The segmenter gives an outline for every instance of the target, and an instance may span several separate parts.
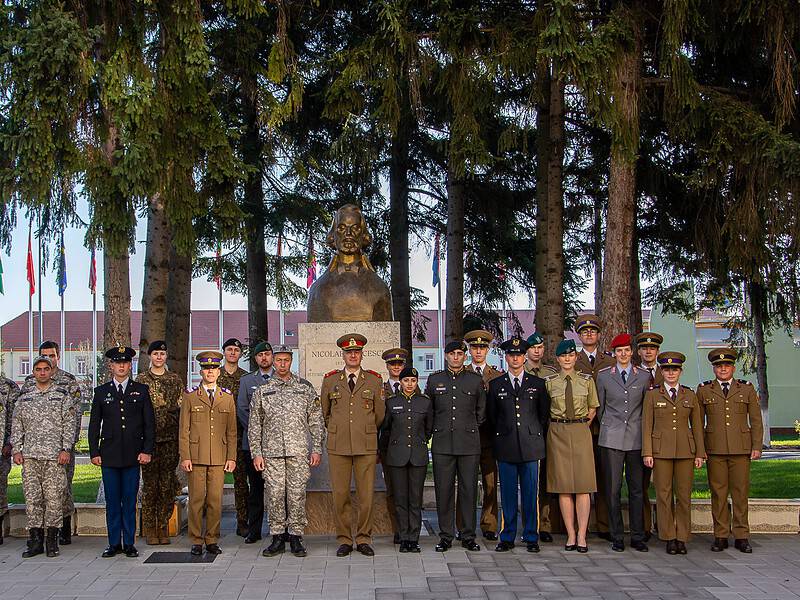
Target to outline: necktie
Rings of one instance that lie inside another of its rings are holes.
[[[208,396],[211,403],[213,406],[214,398],[214,389],[208,389],[207,392]]]
[[[479,376],[482,376],[482,369],[480,367],[476,367],[476,371]]]
[[[649,374],[650,372],[651,385],[654,383],[655,379],[655,368],[648,368]]]
[[[575,412],[575,408],[574,404],[571,377],[566,375],[565,400],[566,418],[572,420],[576,419]]]
[[[626,370],[622,370],[621,373],[623,384],[626,384],[627,378],[627,372]]]
[[[399,389],[400,385],[398,382],[395,382],[394,385],[394,393],[397,394],[399,393]]]
[[[351,392],[351,394],[354,390],[355,386],[355,376],[354,374],[350,374],[348,380],[348,385]]]
[[[519,378],[515,377],[514,378],[514,389],[515,395],[518,395],[520,390],[520,385]]]
[[[119,397],[123,397],[124,396],[124,392],[123,388],[121,384],[118,384],[117,386],[117,390]]]
[[[673,403],[676,401],[677,397],[677,392],[676,388],[671,388],[670,391],[670,393]]]
[[[729,390],[729,385],[731,385],[727,382],[723,382],[722,385],[723,394],[726,398],[728,396]]]
[[[591,366],[594,367],[595,363],[595,356],[593,355],[589,355],[589,361]]]
[[[263,378],[266,382],[270,377],[271,376],[267,373],[266,373],[262,375]]]

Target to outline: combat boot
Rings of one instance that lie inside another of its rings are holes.
[[[303,557],[307,556],[307,552],[306,548],[303,543],[301,536],[295,535],[290,535],[290,552],[295,556],[299,557]]]
[[[72,538],[72,529],[71,516],[63,517],[62,526],[59,532],[58,540],[61,545],[70,545]]]
[[[31,528],[29,531],[29,538],[27,542],[27,550],[22,553],[22,558],[29,558],[44,553],[43,542],[43,528]]]
[[[145,539],[146,545],[159,545],[160,541],[158,533],[158,529],[153,527],[144,528],[143,532]]]
[[[59,547],[58,545],[59,527],[48,527],[45,543],[46,549],[46,556],[51,558],[59,556]]]
[[[262,555],[266,557],[271,557],[284,552],[285,550],[285,542],[282,535],[273,535],[271,544],[267,548],[262,551]]]

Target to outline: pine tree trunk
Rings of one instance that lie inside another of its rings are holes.
[[[641,296],[640,271],[639,246],[639,238],[635,229],[634,234],[632,239],[631,258],[632,263],[630,285],[629,306],[629,331],[631,335],[635,335],[643,331],[642,303]]]
[[[104,247],[103,258],[104,300],[104,310],[103,353],[106,349],[118,346],[131,346],[131,300],[129,276],[129,254],[126,248],[121,254],[112,254]]]
[[[594,274],[594,295],[595,303],[594,310],[597,315],[601,314],[602,310],[602,292],[603,270],[603,246],[602,215],[603,201],[601,195],[595,195],[593,206],[593,252]]]
[[[563,164],[565,137],[564,120],[564,81],[559,78],[553,79],[545,68],[538,74],[543,100],[537,111],[537,151],[538,155],[535,266],[536,300],[535,322],[537,331],[544,335],[546,351],[545,361],[554,364],[554,352],[559,341],[563,338],[565,310],[564,306],[563,199]]]
[[[166,292],[169,280],[170,252],[170,233],[163,200],[158,192],[149,199],[147,237],[144,266],[144,274],[138,368],[141,373],[149,367],[149,358],[147,351],[149,344],[156,340],[166,340],[167,308]]]
[[[453,169],[449,165],[448,169],[447,190],[448,197],[447,212],[446,253],[447,284],[445,301],[446,307],[445,334],[444,344],[452,340],[459,340],[463,338],[464,294],[464,254],[465,188],[463,180],[456,177]]]
[[[169,345],[169,364],[170,370],[177,373],[188,387],[191,383],[187,378],[187,374],[189,355],[189,331],[191,316],[191,298],[192,264],[191,257],[179,254],[175,247],[171,246],[169,257],[169,272],[167,290],[165,339]]]
[[[771,439],[769,423],[769,392],[767,374],[766,338],[764,324],[766,317],[766,301],[764,289],[759,283],[751,282],[749,286],[751,308],[754,325],[754,339],[756,358],[756,369],[758,389],[764,427],[763,443],[765,447],[771,447]]]
[[[254,75],[248,73],[242,80],[241,98],[245,130],[242,141],[242,155],[244,163],[255,170],[248,173],[244,188],[243,208],[248,215],[246,230],[246,280],[248,299],[248,330],[251,368],[255,368],[252,349],[260,342],[268,339],[265,232],[265,212],[262,182],[263,177],[262,154],[263,144],[260,136],[257,100],[257,83]]]
[[[601,333],[601,348],[606,348],[612,337],[629,329],[630,286],[632,263],[631,252],[636,210],[636,155],[638,151],[639,129],[639,92],[641,51],[641,24],[638,2],[626,13],[634,36],[633,45],[625,53],[618,70],[615,97],[623,118],[622,131],[617,135],[628,142],[618,140],[612,143],[609,183],[609,194],[603,267],[602,296],[602,319],[604,327]]]
[[[409,248],[408,235],[409,231],[408,188],[409,148],[409,135],[411,124],[407,82],[403,83],[400,100],[401,114],[397,129],[391,140],[391,150],[389,188],[390,196],[389,219],[390,243],[391,289],[394,319],[400,322],[400,346],[412,356],[412,329],[411,296],[409,273]]]

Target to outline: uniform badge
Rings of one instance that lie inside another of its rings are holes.
[[[666,407],[667,405],[667,403],[665,402],[656,402],[656,407]]]

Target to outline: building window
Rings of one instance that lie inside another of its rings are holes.
[[[81,376],[88,376],[88,362],[86,358],[80,356],[76,358],[76,375]]]
[[[29,357],[19,359],[20,363],[19,370],[20,376],[26,377],[31,374],[30,367],[30,361]]]
[[[197,360],[196,361],[196,356],[192,356],[192,373],[195,374],[199,374],[200,369],[199,368],[199,364]]]
[[[435,355],[431,353],[427,353],[429,354],[425,354],[425,371],[433,371],[435,368]]]
[[[135,376],[138,372],[138,358],[134,358],[132,361],[132,366],[131,370],[132,376]]]

